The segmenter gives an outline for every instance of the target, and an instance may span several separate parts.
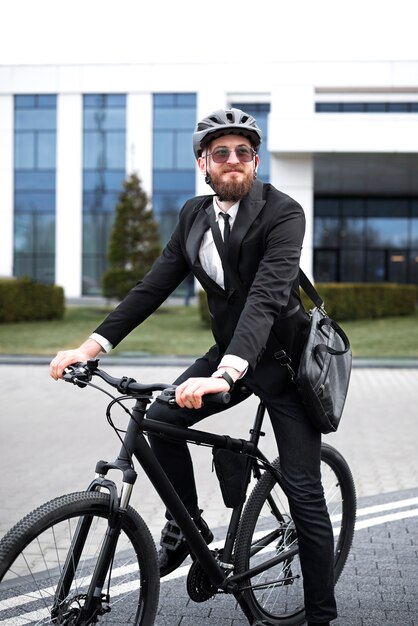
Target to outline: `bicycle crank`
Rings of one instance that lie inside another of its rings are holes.
[[[186,585],[189,597],[196,603],[204,602],[208,600],[216,594],[218,590],[211,582],[198,561],[194,561],[189,570]]]

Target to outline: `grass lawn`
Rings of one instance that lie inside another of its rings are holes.
[[[197,307],[171,306],[163,306],[160,310],[134,331],[114,350],[113,354],[128,354],[171,355],[193,356],[202,354],[212,345],[213,341],[210,330],[204,327],[200,319]],[[76,347],[95,329],[110,309],[103,307],[68,307],[63,320],[59,321],[37,322],[9,324],[0,324],[0,354],[17,355],[21,354],[40,355],[54,355],[58,350]],[[354,356],[361,357],[418,357],[418,313],[412,316],[343,322],[342,326],[350,338]]]

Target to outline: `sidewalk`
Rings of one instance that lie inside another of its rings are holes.
[[[415,449],[418,436],[418,368],[366,367],[364,363],[353,368],[351,385],[344,416],[339,431],[325,437],[326,441],[340,450],[352,469],[359,499],[358,527],[352,551],[337,589],[340,617],[332,626],[418,626],[418,456]],[[97,458],[115,458],[120,445],[103,417],[108,398],[93,389],[77,389],[62,382],[56,383],[48,377],[46,365],[31,365],[23,360],[20,364],[1,364],[2,396],[0,455],[0,499],[0,536],[24,514],[39,504],[62,493],[84,489],[92,476]],[[230,596],[219,596],[201,604],[191,603],[186,594],[184,572],[181,568],[177,578],[162,582],[160,609],[156,626],[243,626],[246,622]],[[211,471],[211,456],[208,448],[192,449],[201,504],[205,517],[218,536],[227,522],[228,512],[223,505],[216,477]],[[140,381],[171,381],[182,370],[182,363],[145,365],[125,359],[122,367],[108,357],[106,365],[114,376],[129,375]],[[242,436],[246,433],[257,402],[251,397],[242,405],[204,423],[208,430]],[[158,540],[164,512],[146,478],[141,475],[131,503],[141,514]],[[273,456],[275,447],[268,421],[262,447],[267,456]]]

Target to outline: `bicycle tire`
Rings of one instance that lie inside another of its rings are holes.
[[[108,523],[110,508],[110,495],[105,492],[78,492],[59,497],[46,503],[30,513],[13,527],[0,542],[0,621],[9,619],[11,624],[20,623],[89,624],[95,620],[80,619],[80,609],[83,605],[84,598]],[[144,521],[131,506],[123,516],[121,530],[111,569],[111,575],[107,577],[103,591],[110,594],[107,602],[103,597],[100,606],[107,612],[99,613],[95,619],[102,624],[122,623],[145,626],[152,626],[158,607],[160,578],[154,541]],[[51,617],[51,610],[57,611],[56,593],[71,544],[77,522],[81,518],[91,520],[86,541],[67,596],[58,606],[58,616]]]
[[[279,554],[284,560],[260,574],[244,581],[241,585],[241,590],[255,618],[271,626],[298,626],[305,623],[305,614],[303,596],[303,580],[301,575],[297,543],[296,531],[288,509],[287,502],[279,482],[271,472],[266,471],[255,486],[245,507],[237,536],[235,555],[235,574],[243,573],[263,560],[267,560]],[[355,523],[356,507],[356,497],[354,483],[350,469],[341,454],[329,445],[323,443],[321,455],[321,470],[325,496],[334,532],[335,544],[335,580],[337,580],[344,566],[352,544]],[[273,464],[280,473],[280,462],[278,457]],[[274,508],[280,509],[280,516]]]

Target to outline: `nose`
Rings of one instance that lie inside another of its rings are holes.
[[[239,159],[237,157],[236,153],[234,149],[233,148],[230,152],[227,163],[239,163]]]

